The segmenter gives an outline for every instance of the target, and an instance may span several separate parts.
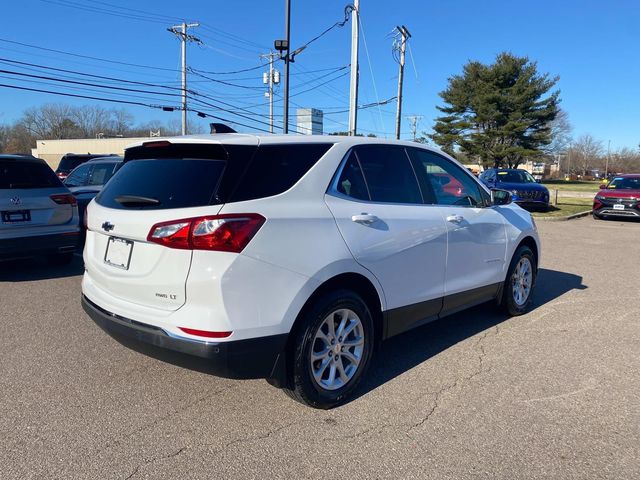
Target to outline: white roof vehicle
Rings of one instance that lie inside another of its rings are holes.
[[[479,303],[495,301],[514,316],[529,309],[540,253],[537,231],[530,214],[511,202],[507,191],[489,191],[455,160],[436,150],[414,143],[357,137],[218,134],[163,139],[138,144],[127,149],[123,166],[88,207],[82,304],[93,320],[116,338],[128,337],[138,344],[151,344],[179,354],[204,358],[218,375],[235,378],[265,378],[298,400],[316,408],[330,408],[347,400],[367,369],[377,345],[386,338]]]

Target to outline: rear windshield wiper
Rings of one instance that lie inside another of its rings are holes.
[[[160,200],[151,197],[147,197],[132,195],[120,195],[114,198],[119,203],[124,206],[128,206],[133,207],[137,206],[154,205],[160,205]]]

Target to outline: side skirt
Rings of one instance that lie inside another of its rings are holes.
[[[431,300],[389,310],[383,312],[383,330],[385,339],[426,324],[441,318],[489,301],[498,299],[504,283],[500,282],[489,285]]]

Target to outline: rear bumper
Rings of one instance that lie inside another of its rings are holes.
[[[204,367],[206,371],[221,377],[242,379],[257,378],[280,378],[282,365],[284,364],[284,353],[288,334],[284,334],[243,340],[218,342],[206,342],[171,336],[162,329],[113,314],[99,307],[83,295],[81,300],[83,309],[96,324],[117,340],[130,348],[166,361],[184,366],[200,359],[200,365],[187,365],[195,368]]]
[[[72,252],[76,250],[78,246],[79,236],[79,227],[78,229],[63,233],[0,239],[0,258],[17,257],[24,256],[54,254]]]

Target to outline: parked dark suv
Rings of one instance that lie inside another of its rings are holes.
[[[58,166],[55,172],[58,177],[62,180],[65,180],[66,178],[73,169],[93,158],[102,157],[113,156],[113,154],[81,154],[67,153],[62,157]]]
[[[511,191],[513,201],[524,208],[532,209],[548,210],[549,206],[549,192],[547,188],[536,181],[531,174],[525,170],[519,169],[487,169],[479,177],[481,181],[491,189],[501,189]]]
[[[123,163],[123,157],[117,156],[107,156],[94,158],[74,169],[63,182],[77,199],[80,218],[80,224],[83,225],[86,208],[90,201],[100,192],[102,188],[107,182],[119,169]]]

